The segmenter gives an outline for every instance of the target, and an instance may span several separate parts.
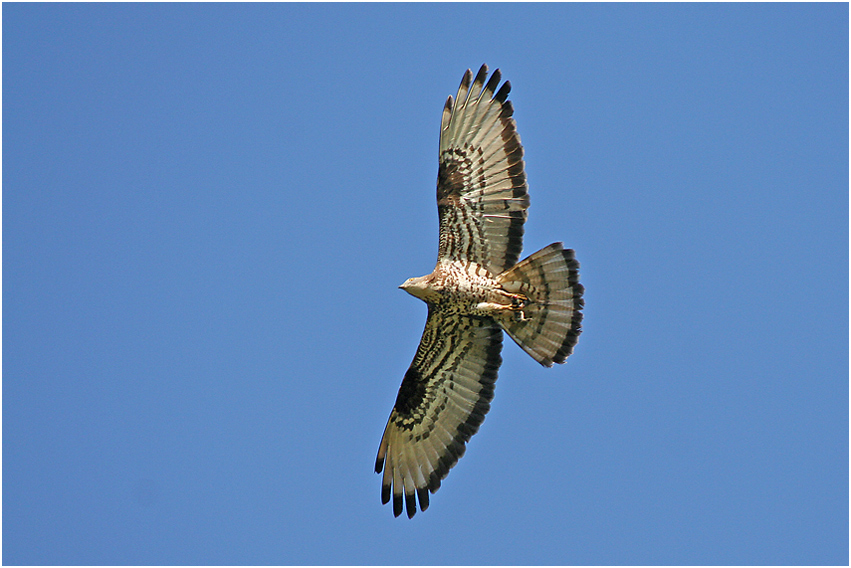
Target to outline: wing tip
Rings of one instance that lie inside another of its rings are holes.
[[[463,75],[461,85],[465,87],[468,87],[472,81],[472,76],[473,78],[472,72],[470,68],[468,68]]]
[[[417,495],[421,511],[426,511],[429,506],[429,491],[427,487],[421,487],[417,489]]]
[[[409,493],[405,492],[405,502],[406,514],[409,519],[413,518],[417,511],[416,496],[414,492]]]
[[[401,515],[403,508],[403,500],[402,493],[397,493],[393,492],[393,509],[394,517],[398,517]]]
[[[493,98],[502,104],[505,103],[511,90],[511,85],[510,81],[505,81],[496,93]]]

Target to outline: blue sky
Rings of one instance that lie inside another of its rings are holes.
[[[16,564],[848,564],[848,257],[848,8],[846,4],[455,5],[3,4],[3,562]],[[404,279],[432,271],[438,243],[434,187],[440,112],[465,71],[485,62],[510,79],[532,199],[524,255],[557,240],[576,250],[586,291],[584,332],[567,365],[545,370],[507,339],[492,411],[424,513],[409,521],[379,503],[380,479],[372,470],[381,433],[422,331],[426,306],[396,288]]]

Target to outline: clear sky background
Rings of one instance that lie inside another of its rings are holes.
[[[205,5],[3,4],[3,562],[9,564],[799,564],[848,564],[849,255],[848,4],[670,5]],[[556,240],[576,250],[587,295],[583,335],[566,365],[544,370],[507,338],[492,411],[424,513],[397,519],[380,502],[380,478],[372,471],[380,436],[423,329],[426,306],[396,288],[404,279],[432,271],[437,250],[436,183],[439,113],[466,69],[486,62],[510,80],[532,197],[524,256]]]

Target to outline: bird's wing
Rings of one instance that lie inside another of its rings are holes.
[[[448,97],[443,111],[440,134],[437,197],[440,227],[438,258],[474,262],[484,266],[494,275],[516,264],[522,249],[523,226],[529,204],[521,143],[516,129],[511,102],[507,100],[511,85],[507,81],[497,90],[501,77],[498,68],[486,83],[488,68],[483,64],[473,82],[471,70],[466,71],[455,99]]]
[[[380,445],[375,466],[376,473],[383,472],[382,503],[388,503],[392,492],[394,516],[401,515],[404,497],[408,517],[415,515],[417,497],[423,512],[428,506],[428,491],[434,493],[449,470],[465,452],[467,442],[478,429],[490,407],[501,359],[502,331],[492,318],[476,318],[449,313],[430,307],[425,329],[414,359],[403,380]]]

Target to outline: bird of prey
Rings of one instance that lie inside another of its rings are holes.
[[[393,497],[393,512],[398,518],[404,506],[408,517],[428,507],[430,496],[463,454],[472,435],[476,433],[490,407],[501,356],[503,329],[527,353],[544,366],[565,362],[578,340],[584,302],[574,251],[555,242],[518,263],[529,202],[521,142],[516,130],[508,80],[499,87],[501,75],[498,69],[488,78],[488,67],[484,64],[474,78],[468,68],[455,98],[449,95],[443,110],[440,130],[437,199],[439,222],[439,246],[437,263],[431,274],[409,279],[399,287],[428,304],[428,315],[422,339],[404,378],[381,440],[374,471],[383,474],[381,500],[384,505]]]

